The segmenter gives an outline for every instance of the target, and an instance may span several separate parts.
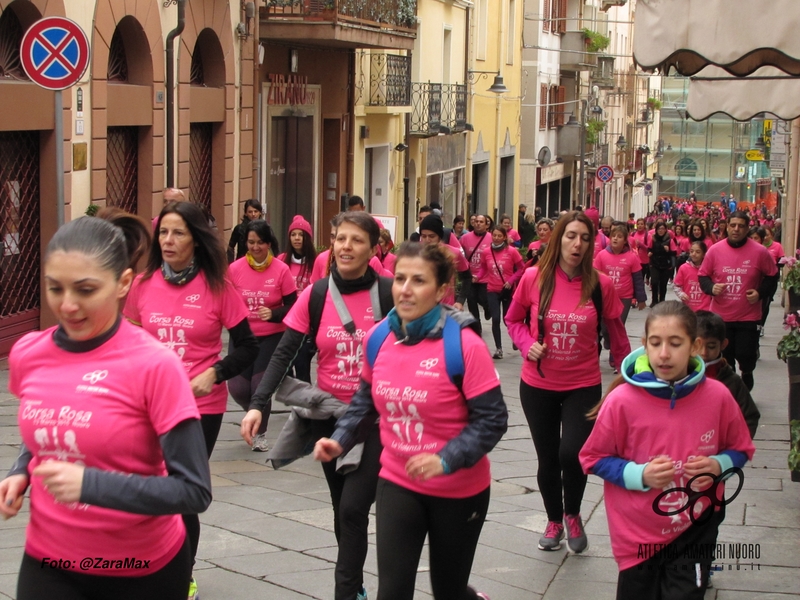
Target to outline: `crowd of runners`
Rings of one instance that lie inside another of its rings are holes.
[[[590,207],[545,218],[521,205],[515,230],[509,215],[457,217],[445,224],[440,206],[423,206],[412,239],[398,244],[356,197],[330,224],[330,248],[318,253],[310,221],[297,214],[286,232],[272,230],[257,200],[249,200],[226,248],[210,215],[175,190],[166,190],[163,210],[151,224],[113,208],[67,223],[50,240],[43,264],[47,301],[59,325],[21,338],[9,357],[10,390],[19,400],[20,454],[0,487],[0,514],[13,518],[28,494],[31,508],[17,590],[19,600],[46,598],[198,599],[200,591],[191,573],[201,538],[200,515],[212,501],[209,463],[230,395],[245,411],[240,435],[277,469],[310,454],[319,461],[330,491],[338,550],[333,587],[336,600],[367,599],[363,576],[370,509],[375,502],[379,600],[412,600],[422,547],[428,539],[431,586],[436,600],[488,598],[469,586],[471,565],[490,503],[491,471],[488,455],[506,432],[508,415],[494,362],[515,351],[522,356],[519,396],[538,459],[537,482],[549,520],[537,543],[541,551],[583,552],[591,542],[582,524],[581,507],[588,473],[603,478],[612,549],[619,568],[617,598],[703,599],[714,557],[688,558],[681,548],[714,543],[724,515],[724,480],[752,458],[759,413],[752,397],[763,325],[777,287],[781,260],[780,223],[763,205],[745,212],[726,198],[716,205],[664,198],[644,217],[617,220]],[[632,351],[625,325],[629,310],[649,308],[641,345]],[[292,407],[283,429],[266,437],[275,401]],[[608,389],[601,388],[602,351],[618,376]],[[687,499],[687,487],[701,493],[690,511],[669,510]],[[112,566],[82,564],[85,556],[103,556]],[[637,549],[644,543],[662,549],[644,557]],[[222,358],[222,328],[228,331],[229,347]],[[670,284],[680,301],[665,300]],[[504,325],[513,348],[502,345]],[[486,321],[491,322],[491,337],[481,335]]]

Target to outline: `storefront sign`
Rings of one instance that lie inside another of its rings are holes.
[[[271,84],[267,95],[267,105],[313,105],[316,101],[316,92],[308,89],[308,77],[296,75],[268,74],[268,80]]]
[[[746,152],[745,156],[746,160],[751,161],[764,161],[765,157],[763,152],[757,149],[751,149]]]
[[[427,163],[426,174],[429,175],[464,168],[466,164],[466,137],[463,133],[462,134],[449,135],[432,137],[427,139]]]
[[[562,179],[564,176],[564,163],[556,163],[540,168],[540,183],[543,184]]]

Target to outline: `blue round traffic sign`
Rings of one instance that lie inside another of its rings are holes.
[[[614,175],[614,171],[612,167],[608,165],[603,165],[597,168],[596,176],[602,183],[607,183],[613,179]]]
[[[62,90],[76,84],[86,71],[89,61],[89,44],[85,33],[74,21],[61,17],[47,17],[36,22],[26,31],[21,43],[20,56],[22,65],[29,78],[39,86],[51,90]]]

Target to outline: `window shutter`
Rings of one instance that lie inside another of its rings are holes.
[[[557,119],[557,125],[561,126],[566,123],[566,114],[565,116],[566,109],[565,100],[566,90],[565,86],[557,86],[557,99],[558,107],[557,111],[560,113]]]
[[[558,86],[552,85],[549,89],[549,99],[548,128],[551,129],[555,128],[557,124],[557,119],[561,116],[557,114],[559,112],[561,107],[557,106]]]
[[[543,0],[543,31],[550,31],[550,27],[551,25],[550,21],[551,17],[551,0]]]
[[[567,30],[566,18],[567,16],[567,0],[557,0],[558,4],[558,12],[557,31],[560,33],[565,33]]]
[[[548,104],[548,87],[544,84],[540,84],[540,97],[539,101],[540,105],[539,120],[539,129],[543,130],[547,128]]]

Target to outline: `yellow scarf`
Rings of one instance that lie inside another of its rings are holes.
[[[246,258],[249,266],[258,272],[262,272],[266,270],[270,265],[273,259],[273,255],[270,249],[265,261],[259,264],[255,260],[252,255],[248,251],[246,254]]]

